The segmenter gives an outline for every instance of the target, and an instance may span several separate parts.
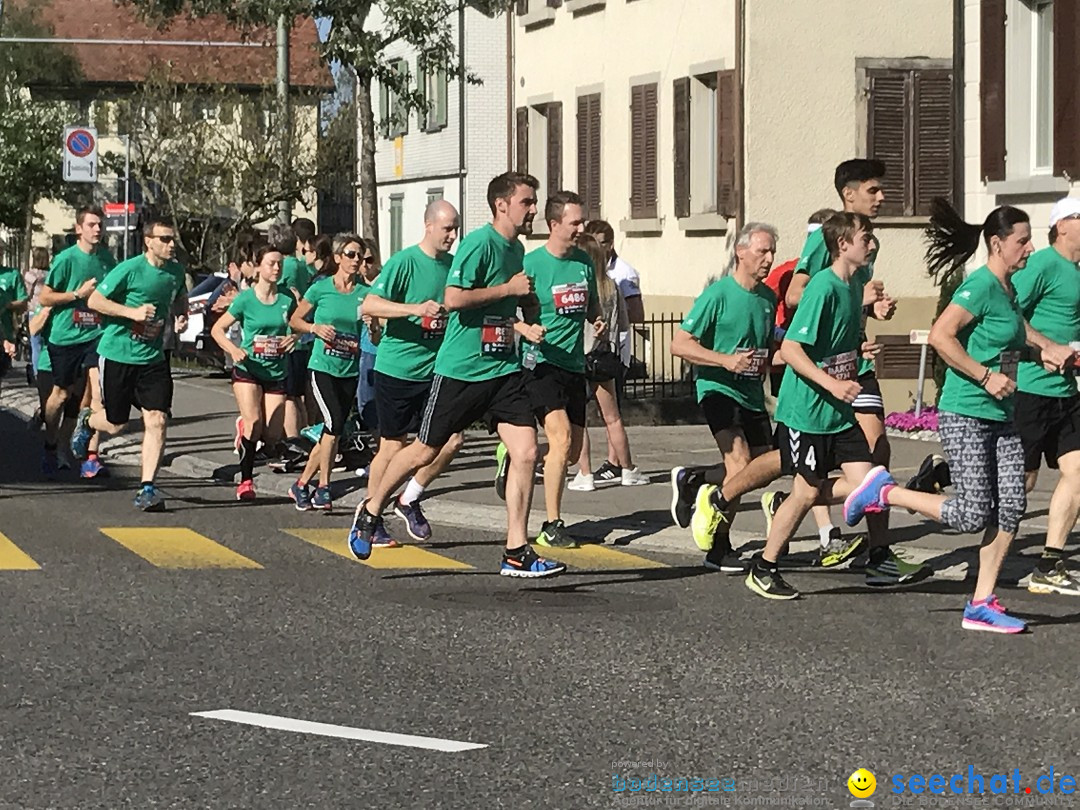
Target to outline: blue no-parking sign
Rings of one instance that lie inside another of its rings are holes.
[[[90,127],[73,126],[65,128],[63,147],[63,179],[68,182],[97,182],[98,176],[97,153],[97,137],[96,130]]]

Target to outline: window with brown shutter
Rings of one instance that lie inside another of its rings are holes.
[[[552,102],[545,105],[545,111],[547,122],[547,192],[549,196],[562,188],[562,102]]]
[[[528,148],[529,144],[528,135],[528,107],[518,107],[516,111],[516,170],[520,173],[528,173]]]
[[[993,181],[1004,180],[1006,175],[1006,0],[982,0],[980,8],[980,64],[979,68],[980,86],[980,147],[982,179]]]
[[[690,113],[691,91],[691,79],[686,77],[673,80],[673,119],[674,171],[674,209],[676,217],[687,217],[690,213],[691,164],[690,156],[691,148]]]
[[[738,205],[736,183],[736,154],[737,100],[734,70],[725,70],[717,73],[717,212],[731,218],[736,215]]]
[[[1055,176],[1067,176],[1074,181],[1080,178],[1080,8],[1076,2],[1054,2],[1053,18],[1053,172]]]
[[[587,219],[599,219],[601,215],[601,94],[580,95],[577,100],[577,140],[578,192],[585,202],[585,215]]]
[[[633,86],[631,92],[631,194],[630,198],[631,218],[649,219],[658,217],[657,192],[657,118],[658,84],[653,83]]]

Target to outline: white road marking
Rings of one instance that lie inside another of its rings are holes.
[[[358,740],[384,744],[448,752],[458,752],[486,748],[487,745],[437,738],[393,733],[289,718],[271,715],[234,710],[214,710],[214,711],[190,713],[194,716],[227,721],[279,730]]]

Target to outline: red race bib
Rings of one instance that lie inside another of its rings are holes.
[[[767,369],[768,349],[752,349],[751,362],[750,366],[738,375],[742,377],[755,378],[764,378]],[[742,352],[747,349],[741,348],[736,351]]]
[[[282,353],[280,347],[281,338],[277,336],[256,335],[253,339],[252,346],[254,357],[262,359],[275,359],[281,356]]]
[[[131,331],[134,340],[144,343],[152,343],[162,336],[165,321],[162,318],[150,321],[133,323]]]
[[[512,319],[495,316],[485,316],[481,331],[481,350],[483,354],[502,355],[513,354],[513,324]]]
[[[552,286],[552,294],[556,313],[560,315],[568,315],[585,312],[588,304],[588,285],[583,282]]]
[[[435,316],[423,316],[421,319],[422,339],[431,339],[442,338],[445,333],[447,325],[447,317],[443,315]]]
[[[359,356],[359,349],[360,341],[358,335],[349,333],[336,332],[333,341],[325,344],[325,352],[328,356],[346,359],[351,359]]]
[[[73,323],[78,328],[94,328],[101,325],[101,315],[97,312],[89,309],[77,308],[72,311]]]
[[[854,380],[857,376],[857,351],[851,351],[825,358],[822,362],[822,367],[824,371],[836,380],[845,381]]]

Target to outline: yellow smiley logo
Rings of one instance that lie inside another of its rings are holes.
[[[864,768],[860,768],[850,775],[847,783],[850,793],[857,798],[866,798],[872,796],[876,788],[876,780],[873,774],[868,770]]]

